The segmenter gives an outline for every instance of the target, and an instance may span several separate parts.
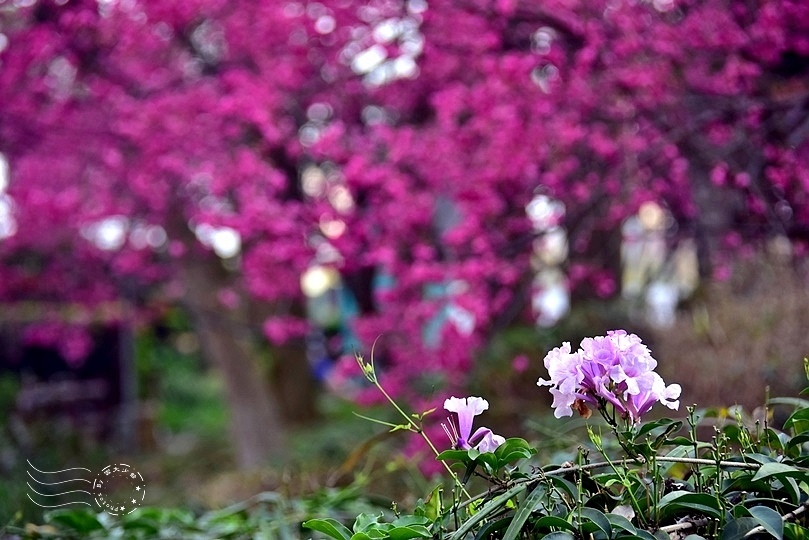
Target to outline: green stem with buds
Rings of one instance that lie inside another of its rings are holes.
[[[355,352],[355,357],[366,379],[373,384],[401,416],[406,420],[407,424],[398,425],[358,415],[366,419],[391,427],[392,430],[399,429],[404,429],[419,434],[437,458],[440,453],[422,427],[421,420],[426,413],[415,416],[419,419],[419,423],[415,421],[412,415],[408,415],[388,393],[380,383],[376,374],[374,364],[374,350],[375,342],[371,350],[370,359],[367,363],[361,354]],[[470,495],[463,484],[447,462],[442,460],[441,462],[443,466],[451,476],[456,485],[468,499],[472,499]]]

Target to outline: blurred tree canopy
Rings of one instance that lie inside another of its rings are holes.
[[[307,332],[299,278],[313,263],[338,268],[357,299],[359,315],[351,328],[366,347],[378,336],[389,388],[402,391],[416,378],[435,375],[450,389],[462,385],[474,352],[492,332],[524,311],[531,278],[530,247],[536,236],[524,207],[539,192],[563,203],[571,251],[567,268],[571,286],[607,296],[616,291],[614,237],[624,219],[649,200],[664,205],[679,225],[671,241],[695,238],[705,272],[726,247],[744,247],[775,235],[789,238],[797,254],[805,253],[809,231],[809,6],[801,0],[661,0],[632,2],[609,0],[380,0],[358,3],[341,0],[257,2],[242,0],[35,0],[0,3],[0,150],[9,162],[9,181],[2,194],[0,301],[72,302],[99,309],[122,297],[147,319],[156,304],[182,302],[193,316],[205,351],[225,376],[241,464],[250,465],[283,448],[283,411],[306,409],[312,400],[300,338]],[[269,392],[255,358],[257,330],[278,346],[272,368],[277,391]],[[449,314],[436,339],[425,339],[425,330],[440,312]],[[285,404],[266,397],[294,387]]]

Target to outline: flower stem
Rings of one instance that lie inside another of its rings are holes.
[[[424,430],[421,424],[417,422],[401,408],[398,404],[386,391],[379,381],[375,371],[374,360],[374,347],[372,346],[369,362],[365,364],[360,354],[355,355],[358,362],[366,377],[380,392],[385,398],[406,421],[410,431],[417,433],[422,437],[437,458],[440,453]],[[443,466],[466,497],[472,499],[470,495],[461,481],[446,461],[440,460]]]

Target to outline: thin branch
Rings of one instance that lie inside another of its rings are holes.
[[[711,522],[710,518],[702,518],[689,521],[685,521],[678,523],[661,527],[659,530],[668,533],[678,531],[682,531],[687,530],[691,528],[698,527],[706,525]]]
[[[655,458],[658,462],[681,463],[699,465],[718,465],[722,467],[731,467],[745,469],[758,469],[762,465],[753,463],[746,463],[731,461],[718,461],[698,458],[678,457],[670,457],[664,456]],[[539,481],[548,476],[554,476],[611,466],[611,462],[605,461],[581,465],[572,465],[568,466],[562,465],[557,469],[539,474],[530,478],[515,481],[512,485],[518,485],[524,483],[534,483]],[[470,498],[462,503],[462,507],[493,493],[490,490]],[[640,459],[627,459],[626,462],[632,462],[638,465],[643,465],[644,461]]]
[[[667,457],[656,457],[655,459],[662,462],[681,463],[703,465],[718,465],[722,467],[732,467],[746,469],[759,469],[762,465],[753,463],[746,463],[731,461],[718,461],[705,459],[684,457],[680,458],[674,457]]]
[[[786,522],[798,516],[806,511],[809,506],[809,501],[806,501],[800,506],[794,510],[782,516],[781,515],[782,522]],[[745,534],[743,538],[746,538],[758,533],[765,532],[765,528],[761,525],[752,529]]]

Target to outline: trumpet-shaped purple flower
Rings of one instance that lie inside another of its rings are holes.
[[[444,407],[447,411],[457,414],[457,426],[452,420],[448,419],[449,426],[441,424],[456,449],[468,450],[474,447],[481,452],[492,452],[505,441],[504,437],[495,434],[489,429],[485,427],[480,427],[472,434],[473,418],[489,408],[489,403],[485,399],[478,397],[457,398],[452,397],[445,400]]]
[[[622,330],[609,331],[606,336],[598,336],[582,340],[579,350],[573,353],[568,342],[550,351],[543,361],[551,377],[547,380],[540,378],[537,384],[541,386],[550,386],[556,417],[571,416],[574,409],[584,415],[589,413],[589,406],[599,408],[610,402],[621,415],[635,423],[658,401],[672,409],[678,409],[681,387],[676,384],[666,386],[661,377],[653,371],[658,364],[639,337]]]

